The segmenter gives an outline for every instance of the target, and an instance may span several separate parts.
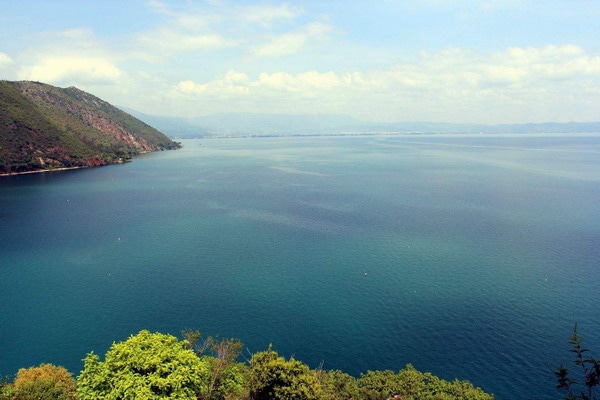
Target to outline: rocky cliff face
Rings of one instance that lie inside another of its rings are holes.
[[[175,149],[180,146],[155,129],[97,97],[73,87],[64,89],[37,82],[14,82],[0,81],[0,173],[15,173],[57,168],[96,166],[126,161],[136,154],[160,150]]]

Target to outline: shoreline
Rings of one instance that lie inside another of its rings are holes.
[[[31,171],[18,172],[10,173],[0,173],[0,177],[13,176],[29,174],[42,173],[61,171],[80,169],[89,168],[91,167],[83,166],[79,166],[81,167],[67,167],[59,168],[47,169]]]
[[[43,169],[31,171],[16,172],[8,173],[0,173],[0,177],[15,176],[20,175],[42,173],[62,171],[71,170],[91,168],[101,167],[110,165],[125,164],[133,161],[133,158],[142,155],[153,153],[160,150],[148,150],[146,151],[141,151],[128,159],[120,159],[115,162],[109,162],[104,164],[98,165],[94,165],[71,167],[65,167],[57,168]],[[179,147],[174,150],[181,148]]]

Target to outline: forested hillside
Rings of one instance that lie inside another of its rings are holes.
[[[179,144],[173,141],[157,130],[106,102],[74,87],[60,88],[37,82],[18,82],[0,81],[0,174],[27,172],[65,168],[98,166],[128,161],[133,155],[154,151],[180,148]]]

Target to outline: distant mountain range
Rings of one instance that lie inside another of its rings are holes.
[[[174,142],[161,132],[97,97],[73,87],[61,88],[37,82],[24,81],[20,82],[0,81],[0,174],[7,174],[67,168],[98,166],[128,161],[134,155],[147,152],[179,148],[179,144]]]
[[[221,113],[202,117],[190,118],[161,117],[141,113],[134,110],[127,111],[151,124],[172,137],[179,138],[189,138],[239,136],[278,136],[301,135],[341,135],[379,133],[419,134],[452,133],[600,133],[600,122],[538,123],[493,125],[420,122],[416,121],[410,122],[382,123],[363,121],[347,115],[332,114],[314,115],[269,114],[255,113]]]

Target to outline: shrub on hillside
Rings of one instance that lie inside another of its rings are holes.
[[[120,343],[114,343],[106,354],[105,361],[101,361],[96,354],[91,353],[84,359],[84,368],[77,380],[77,398],[89,400],[102,398],[125,399],[196,399],[199,393],[206,391],[208,383],[208,364],[200,359],[189,347],[188,342],[179,340],[173,336],[144,330]]]
[[[42,400],[70,400],[75,399],[76,384],[72,374],[64,368],[50,364],[42,364],[39,366],[19,370],[12,384],[5,384],[1,391],[0,398],[14,400],[27,400],[31,399]]]

